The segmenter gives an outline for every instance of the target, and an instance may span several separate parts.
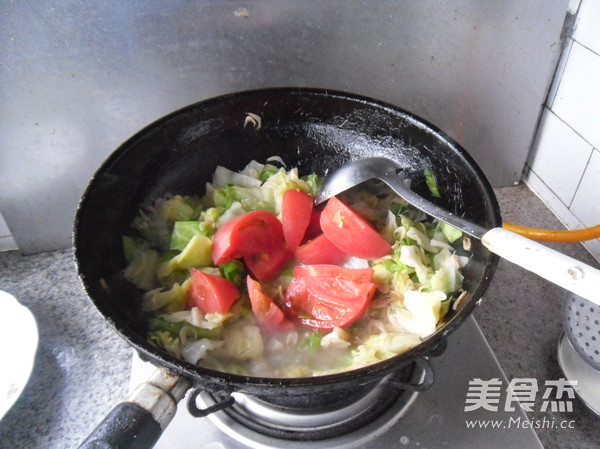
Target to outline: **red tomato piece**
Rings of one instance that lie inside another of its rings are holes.
[[[340,276],[354,281],[360,283],[371,282],[374,271],[372,268],[347,268],[334,265],[324,264],[318,264],[316,265],[299,265],[294,268],[293,273],[295,277],[324,276],[330,276],[328,277]]]
[[[337,309],[343,311],[349,307],[354,310],[356,307],[357,298],[365,298],[370,300],[374,294],[376,288],[375,284],[368,282],[355,282],[350,279],[337,276],[319,276],[305,278],[306,286],[309,294],[317,298],[320,303]],[[364,306],[360,312],[359,317],[363,313],[369,301],[365,300],[362,306]]]
[[[265,295],[259,282],[253,280],[249,275],[247,278],[247,286],[253,312],[257,319],[260,327],[270,332],[275,332],[290,331],[294,330],[294,325],[288,320],[283,312],[274,302],[269,296]]]
[[[294,277],[288,286],[285,293],[283,306],[287,313],[298,321],[302,319],[314,319],[315,315],[322,317],[318,310],[312,310],[320,305],[319,304],[308,299],[308,291],[306,287],[306,279],[303,277]]]
[[[335,327],[342,327],[350,325],[363,315],[375,292],[375,285],[371,283],[358,283],[352,280],[338,276],[321,276],[309,277],[294,277],[286,291],[284,305],[286,312],[296,320],[306,326],[319,329],[331,329]]]
[[[219,229],[213,238],[213,244],[211,254],[214,263],[218,265],[240,257],[263,252],[269,252],[282,245],[283,235],[282,225],[275,215],[270,212],[262,210],[256,210],[248,213],[232,220]]]
[[[332,197],[325,206],[320,219],[320,224],[323,232],[331,242],[341,250],[355,257],[366,259],[376,259],[391,253],[392,249],[387,240],[376,231],[374,227],[336,197]]]
[[[188,308],[197,307],[205,313],[218,313],[223,314],[227,313],[235,301],[241,294],[235,285],[223,277],[206,273],[192,267],[191,274],[191,284],[188,293],[187,304]]]
[[[305,235],[311,219],[313,207],[313,198],[308,194],[304,192],[290,189],[285,191],[282,200],[282,222],[284,238],[289,248],[293,251],[299,246]]]
[[[298,260],[305,265],[322,264],[342,264],[348,259],[349,255],[341,250],[328,239],[324,234],[322,234],[301,246],[296,250],[295,255]]]
[[[282,241],[280,246],[275,248],[268,252],[262,252],[243,257],[243,261],[248,269],[253,275],[257,279],[262,282],[266,282],[276,276],[284,265],[294,256]]]
[[[322,208],[319,209],[313,209],[311,216],[304,238],[304,242],[305,242],[314,238],[323,233],[320,224],[320,219],[322,211]]]

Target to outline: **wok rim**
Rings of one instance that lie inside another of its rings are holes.
[[[502,222],[497,198],[487,178],[469,153],[450,136],[433,124],[409,111],[388,102],[344,91],[309,87],[276,87],[238,91],[216,96],[187,105],[157,119],[136,132],[111,152],[94,173],[84,190],[76,209],[73,233],[74,260],[78,276],[88,298],[111,328],[140,354],[141,358],[168,369],[198,385],[210,386],[233,391],[242,391],[255,387],[261,388],[270,386],[277,387],[298,388],[352,382],[358,379],[366,381],[385,376],[417,358],[430,355],[454,331],[458,328],[480,302],[491,281],[499,260],[495,254],[489,253],[485,264],[484,275],[469,299],[452,318],[414,348],[390,358],[373,364],[340,373],[306,377],[290,378],[245,376],[199,367],[174,357],[150,344],[121,318],[112,314],[93,294],[87,276],[83,270],[79,243],[82,238],[81,217],[94,190],[97,178],[105,172],[137,141],[161,125],[191,110],[209,107],[215,104],[233,99],[266,95],[293,95],[336,98],[346,101],[363,103],[384,111],[391,111],[425,127],[427,131],[453,147],[474,172],[483,189],[491,220],[490,227],[500,226]]]

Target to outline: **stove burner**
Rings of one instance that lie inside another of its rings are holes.
[[[425,363],[414,363],[387,376],[377,383],[358,399],[337,406],[308,411],[293,407],[282,406],[240,393],[232,393],[236,404],[207,417],[223,432],[246,445],[257,448],[282,448],[283,440],[308,442],[313,447],[338,447],[335,443],[340,442],[339,448],[360,447],[359,443],[375,437],[395,423],[416,399],[418,392],[411,388],[402,389],[397,385],[424,385],[432,374]],[[202,392],[198,397],[199,406],[206,407],[219,403],[223,399],[210,393]]]

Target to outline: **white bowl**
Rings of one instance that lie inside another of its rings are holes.
[[[16,401],[26,386],[33,367],[39,339],[38,330],[35,318],[28,308],[22,305],[10,294],[0,290],[0,359],[4,368],[0,371],[0,420],[6,414]]]

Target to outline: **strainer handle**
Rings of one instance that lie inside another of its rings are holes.
[[[502,228],[494,228],[483,235],[482,242],[490,251],[538,275],[543,278],[600,306],[600,270],[554,250],[540,243],[531,240]]]

